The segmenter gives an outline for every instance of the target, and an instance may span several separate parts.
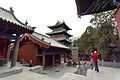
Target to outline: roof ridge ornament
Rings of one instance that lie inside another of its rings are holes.
[[[29,24],[28,23],[27,19],[25,22],[25,25]]]
[[[12,7],[10,7],[10,12],[13,13],[14,13],[14,11]]]
[[[43,35],[41,40],[44,41]]]

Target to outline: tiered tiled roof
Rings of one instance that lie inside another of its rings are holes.
[[[53,30],[53,32],[45,33],[50,36],[61,43],[67,46],[70,46],[71,42],[69,39],[69,37],[71,37],[73,36],[66,32],[69,30],[71,30],[65,23],[64,21],[59,21],[54,25],[52,26],[48,26],[49,28]]]

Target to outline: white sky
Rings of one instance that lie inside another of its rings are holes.
[[[35,25],[36,29],[34,30],[40,33],[44,34],[48,32],[49,32],[53,31],[46,27],[52,25],[53,25],[59,20],[64,20],[65,22],[72,30],[67,33],[71,33],[69,34],[73,35],[73,37],[77,37],[81,36],[81,34],[85,31],[86,27],[90,25],[89,22],[92,16],[85,16],[81,17],[81,20],[77,15],[77,11],[76,7],[75,0],[0,0],[0,7],[2,7],[6,9],[9,9],[10,7],[14,7],[13,8],[15,15],[20,21],[25,22],[26,20],[28,21],[28,25],[30,25],[34,27]]]

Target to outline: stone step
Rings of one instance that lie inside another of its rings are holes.
[[[56,80],[53,78],[51,78],[47,76],[40,74],[35,73],[30,71],[26,71],[18,74],[16,74],[9,76],[1,78],[0,79],[1,80]]]
[[[17,74],[23,71],[24,70],[18,67],[12,67],[14,68],[10,68],[6,70],[2,70],[0,73],[0,78],[12,75]]]

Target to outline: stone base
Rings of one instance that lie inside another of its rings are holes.
[[[33,66],[35,67],[31,67],[30,70],[30,71],[40,74],[44,73],[43,72],[43,66]]]

